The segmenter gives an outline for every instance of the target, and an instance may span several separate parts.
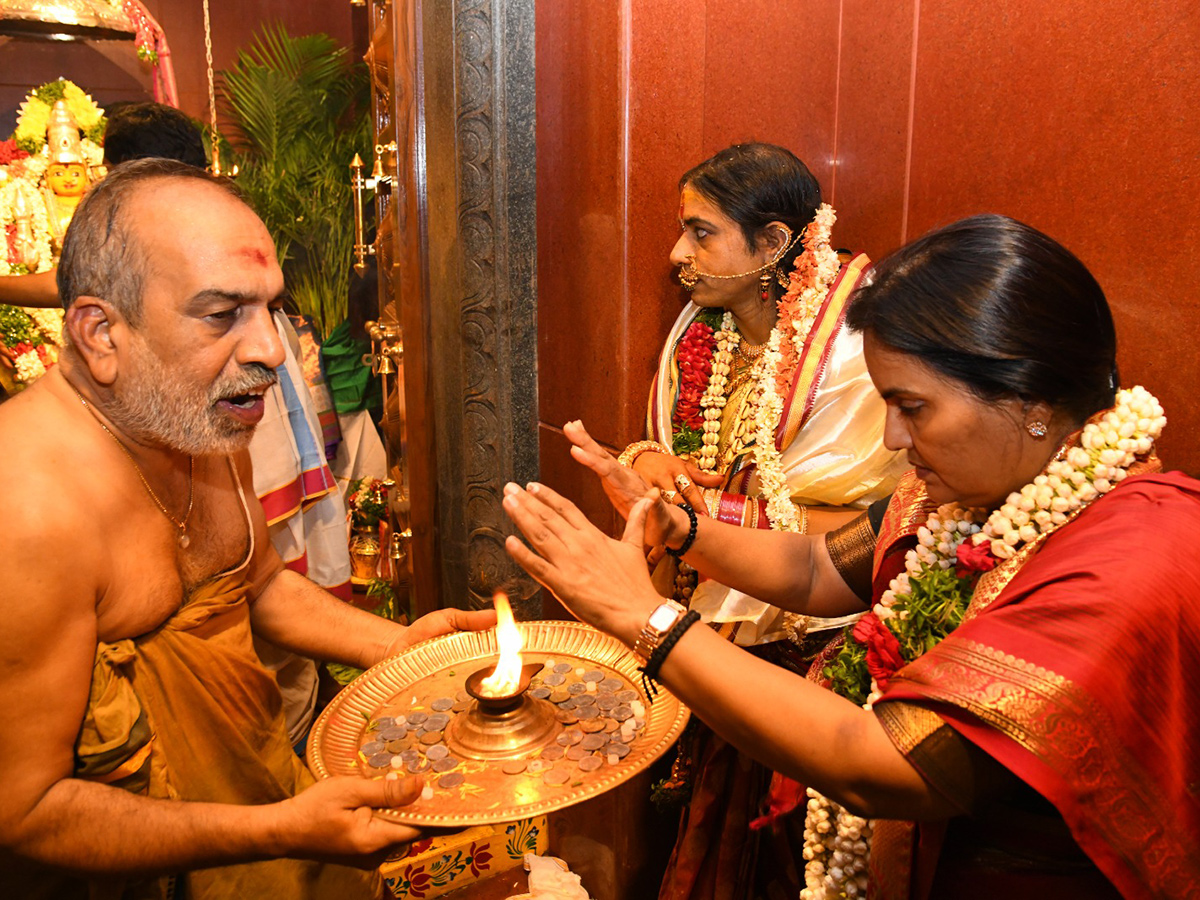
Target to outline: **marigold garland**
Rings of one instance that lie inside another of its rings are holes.
[[[97,156],[93,150],[98,150],[103,141],[106,123],[103,111],[90,96],[71,81],[59,78],[35,88],[22,103],[18,112],[17,127],[12,137],[20,148],[32,155],[40,154],[47,144],[47,127],[54,104],[59,100],[64,101],[83,137],[85,156],[91,165],[98,165],[102,159],[102,149]]]
[[[809,333],[839,269],[839,261],[830,244],[831,229],[837,217],[831,206],[822,203],[806,230],[803,240],[805,251],[799,255],[790,278],[789,287],[779,302],[779,320],[769,339],[759,386],[755,456],[762,493],[767,499],[767,516],[774,530],[796,532],[802,527],[791,495],[776,438],[786,394]]]

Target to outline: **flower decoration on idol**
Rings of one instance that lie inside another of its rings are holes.
[[[90,181],[90,168],[76,124],[64,101],[55,102],[47,129],[46,166],[42,189],[47,211],[47,218],[55,246],[61,248],[66,229]]]
[[[347,505],[353,531],[372,531],[378,528],[380,522],[386,518],[387,510],[387,488],[382,480],[368,476],[352,482],[347,500]]]
[[[0,226],[4,233],[4,240],[0,244],[0,275],[19,275],[48,271],[54,266],[49,224],[44,203],[38,191],[24,179],[19,177],[0,179]],[[17,149],[11,156],[24,152]]]
[[[85,152],[94,165],[99,165],[103,158],[102,146],[106,123],[103,111],[90,96],[68,79],[59,79],[36,87],[19,107],[16,132],[12,136],[18,146],[32,156],[43,153],[47,142],[47,131],[55,105],[61,102],[82,134]]]
[[[58,349],[61,344],[61,311],[53,310],[29,309],[0,305],[0,384],[6,392],[15,393],[23,389],[43,375],[58,360]]]
[[[41,215],[34,214],[34,239],[39,242],[49,238],[53,252],[60,247],[63,233],[88,183],[103,174],[103,151],[101,143],[106,123],[102,109],[74,83],[60,78],[34,89],[20,106],[15,133],[0,151],[0,158],[6,161],[0,182],[20,181],[40,192]],[[39,265],[49,269],[54,262],[43,257]],[[16,272],[45,270],[27,266]],[[12,266],[11,253],[7,259]]]
[[[1092,418],[1065,452],[1060,452],[1034,480],[1009,496],[999,508],[991,512],[949,504],[938,508],[917,531],[917,545],[905,555],[905,571],[896,576],[870,612],[847,631],[845,644],[832,665],[823,672],[835,692],[870,710],[897,671],[938,644],[969,616],[971,599],[981,578],[1001,566],[1019,564],[1019,558],[1124,480],[1136,462],[1149,456],[1167,421],[1157,400],[1143,387],[1119,391],[1114,407]],[[869,821],[852,815],[814,790],[809,788],[803,854],[806,862],[804,900],[865,895],[871,828]]]

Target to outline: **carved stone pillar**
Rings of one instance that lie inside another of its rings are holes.
[[[428,345],[437,451],[437,516],[442,576],[442,605],[489,607],[494,589],[506,588],[519,618],[536,618],[542,613],[538,588],[511,560],[502,544],[512,529],[501,507],[503,485],[510,480],[521,484],[538,477],[537,411],[534,0],[420,0],[418,14],[423,74],[426,249],[430,332]]]

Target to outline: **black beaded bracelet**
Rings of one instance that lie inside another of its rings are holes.
[[[687,514],[689,518],[689,531],[682,545],[677,549],[666,547],[666,552],[676,558],[681,558],[692,546],[697,536],[698,524],[698,516],[693,508],[690,504],[684,503],[680,506]]]
[[[667,656],[681,637],[691,626],[700,620],[700,615],[696,611],[690,610],[679,618],[676,623],[653,651],[643,667],[641,667],[643,688],[650,703],[658,693],[657,678],[660,669]]]

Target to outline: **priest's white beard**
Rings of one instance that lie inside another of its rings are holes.
[[[270,387],[278,380],[273,370],[259,363],[242,366],[236,375],[223,375],[208,388],[190,381],[178,370],[169,366],[139,338],[135,336],[136,356],[136,375],[115,390],[105,412],[120,429],[140,442],[160,445],[194,456],[230,454],[247,448],[255,428],[223,413],[216,405],[217,401]]]

